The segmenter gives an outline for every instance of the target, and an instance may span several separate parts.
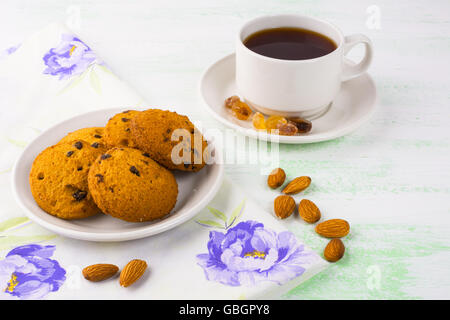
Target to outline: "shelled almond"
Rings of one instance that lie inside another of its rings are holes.
[[[321,213],[318,207],[311,201],[307,199],[302,199],[299,204],[298,210],[299,212],[300,217],[305,221],[309,223],[314,223],[320,220],[321,216]]]
[[[322,236],[328,238],[340,238],[345,236],[349,233],[350,229],[350,225],[349,224],[346,220],[340,219],[331,219],[323,222],[317,225],[315,229],[316,233],[317,233]]]
[[[137,259],[134,259],[129,262],[123,269],[120,274],[120,285],[123,287],[127,287],[134,283],[135,282],[144,274],[147,267],[147,263],[145,261]]]
[[[285,194],[290,194],[288,195],[296,194],[308,188],[311,183],[311,178],[307,176],[302,176],[296,178],[289,182],[289,184],[284,188],[282,192]]]
[[[280,168],[276,168],[269,174],[267,182],[269,187],[273,189],[275,189],[279,187],[284,183],[286,176],[285,172],[284,170]]]
[[[324,256],[327,261],[331,262],[335,262],[341,259],[343,256],[345,252],[345,247],[342,241],[338,238],[334,239],[332,239],[325,248],[324,251]]]
[[[277,217],[284,219],[288,217],[292,214],[295,209],[296,206],[295,201],[291,196],[285,195],[281,195],[274,199],[274,211]]]
[[[115,275],[118,271],[119,269],[116,265],[110,264],[96,264],[85,267],[82,271],[82,273],[85,279],[93,282],[97,282],[110,278]]]

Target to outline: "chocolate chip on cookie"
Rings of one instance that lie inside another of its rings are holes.
[[[87,194],[87,192],[86,191],[78,190],[72,194],[73,198],[77,201],[80,201],[86,198]]]
[[[138,170],[135,166],[131,166],[130,168],[130,172],[138,176],[139,178],[140,174]]]

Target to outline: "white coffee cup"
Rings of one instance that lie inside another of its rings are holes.
[[[269,115],[299,116],[307,118],[313,118],[324,112],[328,108],[339,92],[342,82],[357,77],[366,71],[372,61],[372,45],[369,38],[361,34],[346,36],[334,25],[322,20],[306,16],[290,15],[282,15],[264,16],[251,20],[243,25],[238,34],[236,49],[236,83],[239,95],[255,109]],[[282,60],[264,56],[254,52],[246,47],[243,42],[249,36],[257,31],[279,27],[294,27],[312,30],[333,40],[338,47],[329,54],[316,58],[303,60]],[[344,58],[351,48],[360,43],[365,45],[365,54],[361,62],[349,64],[344,62]]]

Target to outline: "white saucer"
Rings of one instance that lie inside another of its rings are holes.
[[[340,92],[328,110],[318,118],[312,120],[312,129],[308,134],[293,136],[279,136],[253,130],[251,121],[243,121],[235,119],[224,106],[225,99],[233,95],[239,95],[235,83],[235,55],[231,54],[221,59],[209,67],[202,76],[200,84],[200,93],[206,105],[207,110],[219,121],[245,135],[255,138],[283,143],[297,144],[319,142],[334,139],[350,133],[368,120],[376,110],[376,87],[371,77],[366,73],[356,78],[343,83]]]
[[[83,114],[64,121],[45,131],[29,144],[16,162],[13,172],[12,180],[13,192],[17,201],[28,217],[40,225],[56,233],[69,237],[83,240],[100,241],[122,241],[141,238],[160,233],[170,229],[190,219],[206,206],[215,195],[221,186],[224,170],[223,165],[219,163],[214,163],[195,173],[174,171],[179,191],[176,205],[170,214],[160,220],[138,223],[127,222],[103,214],[99,214],[88,218],[75,220],[64,220],[46,213],[36,203],[31,193],[29,182],[29,175],[32,164],[37,155],[47,147],[55,144],[68,133],[84,127],[104,126],[109,118],[124,109],[105,109]],[[215,149],[216,155],[220,160],[219,150]]]

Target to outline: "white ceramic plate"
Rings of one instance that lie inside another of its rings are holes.
[[[326,113],[312,121],[313,128],[308,134],[293,136],[277,136],[253,130],[251,121],[243,121],[235,119],[224,106],[224,100],[233,95],[239,95],[235,83],[235,55],[231,54],[218,61],[209,67],[202,76],[200,84],[200,93],[206,105],[208,111],[219,121],[245,135],[260,139],[294,144],[311,143],[335,139],[351,132],[366,122],[372,115],[376,108],[376,88],[370,76],[366,73],[354,79],[343,83],[340,92]]]
[[[12,178],[13,192],[19,205],[23,208],[28,217],[40,225],[56,233],[69,237],[83,240],[102,241],[121,241],[141,238],[160,233],[170,229],[188,220],[205,207],[218,191],[221,185],[224,169],[222,164],[212,164],[205,167],[197,173],[187,172],[174,172],[179,188],[179,192],[176,205],[170,214],[161,220],[139,223],[132,223],[113,218],[109,216],[101,214],[84,219],[74,220],[63,220],[48,214],[41,209],[34,200],[29,186],[29,173],[34,159],[42,150],[56,143],[69,132],[85,127],[98,126],[104,126],[109,118],[115,114],[124,110],[121,109],[104,109],[80,115],[62,122],[44,132],[28,145],[15,164]],[[219,150],[215,150],[216,156]]]

